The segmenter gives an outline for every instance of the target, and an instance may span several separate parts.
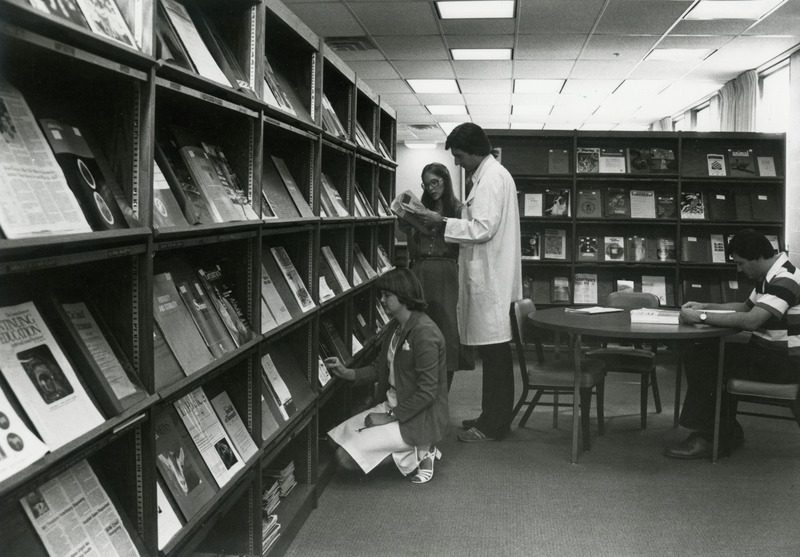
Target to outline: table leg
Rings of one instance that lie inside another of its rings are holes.
[[[677,341],[676,346],[676,378],[675,385],[674,408],[673,428],[678,428],[679,424],[681,400],[681,386],[683,370],[683,343]]]
[[[724,345],[725,347],[724,337],[719,337],[719,351],[717,377],[715,407],[715,418],[712,457],[712,463],[716,462],[718,458],[719,446],[719,438],[721,414],[722,387],[724,371]]]
[[[573,396],[572,431],[572,448],[571,463],[577,463],[580,432],[580,411],[579,407],[580,391],[581,367],[581,334],[570,336],[573,346],[574,389]]]

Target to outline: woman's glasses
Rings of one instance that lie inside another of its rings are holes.
[[[424,181],[420,184],[423,190],[428,190],[438,188],[442,183],[441,179],[435,178],[431,180],[426,184]]]

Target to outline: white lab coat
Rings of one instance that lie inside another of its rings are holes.
[[[519,213],[515,183],[510,173],[489,154],[480,164],[473,175],[473,186],[463,206],[460,219],[448,219],[444,234],[446,242],[460,244],[459,265],[459,296],[457,310],[459,334],[462,343],[468,345],[498,344],[512,340],[511,325],[509,314],[511,303],[522,297]]]

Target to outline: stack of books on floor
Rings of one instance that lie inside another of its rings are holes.
[[[280,533],[281,524],[277,522],[278,517],[274,514],[271,514],[263,518],[262,523],[262,555],[266,556],[279,537]]]

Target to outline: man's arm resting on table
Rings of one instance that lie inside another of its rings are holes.
[[[757,329],[767,322],[772,315],[769,311],[761,307],[755,306],[748,310],[745,304],[731,303],[733,304],[696,304],[690,307],[686,303],[681,310],[681,322],[688,324],[703,324],[720,327],[732,328],[745,331],[752,331]],[[745,310],[736,310],[732,313],[706,313],[706,320],[700,319],[704,309],[734,309],[729,306],[742,306]]]

